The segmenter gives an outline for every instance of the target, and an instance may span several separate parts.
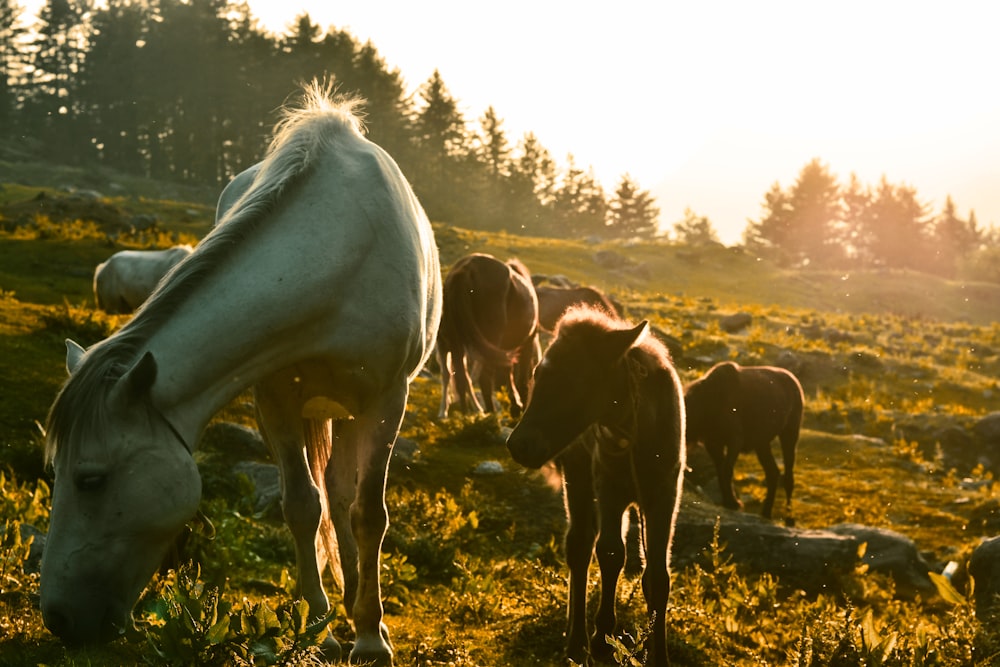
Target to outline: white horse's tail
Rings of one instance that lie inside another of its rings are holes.
[[[317,554],[321,559],[319,563],[320,573],[328,564],[340,593],[344,592],[344,579],[338,544],[329,509],[329,499],[325,480],[332,446],[332,434],[329,420],[309,419],[306,422],[305,433],[306,453],[313,482],[318,490],[322,509],[320,525],[317,534]]]

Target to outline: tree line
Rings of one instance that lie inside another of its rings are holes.
[[[794,184],[786,189],[775,183],[765,195],[760,218],[749,221],[743,236],[744,246],[762,254],[768,254],[786,264],[841,268],[890,268],[919,270],[951,278],[967,278],[1000,282],[1000,229],[980,227],[974,211],[963,218],[950,196],[938,214],[920,200],[914,188],[890,182],[884,175],[877,185],[863,184],[853,173],[843,185],[819,159],[814,159],[802,168]]]
[[[220,186],[261,158],[279,106],[293,95],[301,82],[315,78],[333,80],[341,93],[362,96],[370,138],[392,154],[410,179],[430,218],[465,227],[532,235],[616,237],[649,236],[656,234],[659,214],[651,195],[625,173],[613,193],[607,193],[591,171],[575,164],[571,155],[562,167],[531,132],[516,141],[506,135],[501,118],[492,107],[472,122],[465,118],[438,71],[410,95],[399,71],[388,66],[371,43],[362,44],[348,32],[318,26],[304,13],[280,35],[263,31],[247,6],[224,0],[111,0],[98,9],[91,0],[46,0],[34,21],[27,20],[15,0],[0,0],[0,132],[5,140],[28,139],[41,158],[71,164],[98,164],[154,178]]]
[[[343,92],[363,96],[370,137],[396,157],[432,219],[468,228],[562,238],[650,238],[661,233],[658,208],[651,194],[624,173],[611,194],[570,155],[560,165],[532,132],[514,140],[504,131],[502,118],[492,106],[476,119],[466,119],[438,71],[410,94],[398,70],[390,68],[371,43],[361,43],[347,31],[321,28],[303,13],[279,35],[263,30],[246,5],[224,0],[111,0],[97,9],[93,0],[45,0],[37,17],[28,17],[15,0],[0,0],[0,141],[29,144],[33,154],[58,163],[99,165],[156,178],[221,187],[234,175],[261,159],[279,108],[305,80],[332,78]],[[837,267],[918,268],[950,277],[961,276],[1000,281],[1000,233],[980,228],[973,213],[962,219],[950,198],[940,214],[933,214],[912,188],[883,181],[872,187],[852,176],[845,186],[817,159],[806,165],[790,189],[776,184],[765,194],[760,219],[749,220],[742,241],[747,248],[789,264]],[[690,244],[719,240],[710,220],[689,210],[672,228],[673,237]]]

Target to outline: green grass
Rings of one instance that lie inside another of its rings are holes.
[[[836,274],[778,269],[736,250],[714,247],[696,250],[663,244],[616,245],[492,235],[434,225],[445,266],[472,250],[521,259],[536,273],[559,274],[609,290],[625,304],[629,317],[645,319],[680,342],[679,371],[689,381],[721,358],[752,364],[794,358],[807,395],[806,429],[800,442],[794,512],[798,527],[819,528],[846,521],[888,528],[910,536],[932,564],[964,560],[981,537],[996,531],[991,513],[1000,500],[991,486],[962,483],[962,477],[988,482],[992,475],[973,463],[950,471],[934,442],[900,437],[904,428],[966,427],[995,408],[1000,374],[1000,325],[993,321],[1000,286],[953,283],[915,273]],[[90,284],[94,266],[117,249],[202,235],[211,225],[211,208],[179,202],[115,199],[128,214],[155,213],[166,234],[142,239],[114,237],[80,219],[0,231],[0,513],[6,527],[0,547],[0,664],[9,665],[309,664],[316,640],[294,600],[294,558],[290,540],[276,507],[255,515],[244,484],[227,473],[243,453],[207,440],[197,455],[205,485],[202,510],[215,525],[215,540],[195,530],[181,550],[181,561],[196,561],[153,582],[137,609],[137,624],[127,639],[99,649],[67,651],[43,629],[37,607],[37,577],[24,570],[25,547],[9,527],[22,521],[46,528],[50,472],[42,467],[38,427],[65,375],[63,339],[95,343],[126,320],[94,312]],[[560,544],[565,524],[561,499],[542,474],[524,470],[509,460],[502,439],[507,417],[436,419],[441,385],[432,377],[415,381],[401,434],[420,446],[413,461],[393,463],[387,489],[390,518],[382,571],[387,618],[400,665],[562,666],[566,574]],[[668,621],[670,654],[677,665],[989,665],[997,654],[995,638],[977,626],[963,583],[953,601],[896,599],[891,581],[858,569],[827,595],[811,596],[770,577],[749,576],[719,545],[700,562],[676,571]],[[616,646],[618,664],[630,664],[644,637],[645,620],[638,579],[625,578],[620,588],[624,637]],[[751,455],[737,463],[737,486],[749,512],[758,512],[763,498],[762,472]],[[719,318],[739,310],[752,314],[752,326],[733,335],[720,328]],[[219,417],[252,425],[252,411],[244,394]],[[0,193],[0,207],[32,197],[37,189],[8,185]],[[600,249],[631,259],[630,268],[610,269],[595,260]],[[351,640],[344,608],[335,606],[332,631],[342,642]],[[478,462],[499,460],[507,471],[498,475],[474,475]]]

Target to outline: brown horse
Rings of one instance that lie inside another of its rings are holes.
[[[771,449],[771,443],[775,437],[779,438],[783,454],[786,507],[790,511],[794,481],[793,470],[797,444],[803,416],[803,392],[798,379],[790,372],[782,368],[766,366],[740,366],[732,361],[714,365],[704,376],[686,386],[687,438],[690,445],[701,441],[713,460],[717,471],[723,505],[732,509],[743,508],[736,495],[733,482],[734,463],[741,452],[755,452],[765,472],[767,492],[761,515],[770,519],[778,485],[779,470]],[[786,522],[791,523],[790,517],[786,516]]]
[[[550,285],[539,285],[535,287],[539,310],[538,315],[540,327],[545,331],[550,332],[554,331],[556,324],[561,316],[572,306],[581,304],[603,309],[609,314],[621,317],[621,312],[608,297],[594,287],[587,286],[565,287]]]
[[[538,305],[528,269],[515,258],[505,263],[490,255],[475,253],[457,260],[444,281],[442,321],[437,341],[437,352],[441,370],[442,390],[439,418],[445,418],[451,403],[450,387],[454,384],[457,405],[464,411],[484,412],[475,394],[469,372],[470,360],[480,363],[479,383],[486,411],[495,412],[494,383],[498,377],[509,394],[511,414],[516,417],[521,412],[533,361],[541,355],[538,337]]]
[[[638,505],[646,558],[642,585],[652,628],[646,663],[658,667],[668,664],[664,616],[670,591],[669,555],[680,498],[686,458],[682,386],[665,347],[648,333],[648,323],[631,326],[595,308],[571,308],[557,324],[555,339],[536,368],[531,396],[522,418],[506,441],[513,460],[533,469],[552,461],[563,477],[568,523],[565,545],[569,575],[567,657],[580,664],[588,664],[591,657],[608,657],[610,648],[603,638],[616,630],[616,587],[626,557],[621,531],[623,514],[630,506]],[[587,633],[586,604],[588,570],[596,547],[601,573],[601,597],[592,641]]]

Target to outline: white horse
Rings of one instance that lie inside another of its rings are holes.
[[[113,639],[177,533],[198,509],[201,481],[191,453],[209,419],[248,386],[254,386],[258,420],[281,469],[284,515],[294,537],[300,591],[317,617],[330,609],[321,581],[326,561],[342,580],[345,605],[357,631],[351,661],[391,666],[392,650],[382,616],[378,555],[387,525],[384,491],[389,457],[404,414],[409,384],[432,351],[442,307],[439,258],[429,221],[392,158],[363,137],[354,102],[334,102],[319,85],[307,87],[305,108],[287,111],[264,161],[233,181],[223,194],[221,220],[186,261],[179,264],[135,317],[114,335],[87,350],[67,341],[69,378],[54,402],[48,419],[46,455],[56,469],[51,524],[42,565],[41,606],[46,627],[70,644]]]
[[[162,278],[178,263],[192,253],[191,245],[178,245],[164,250],[127,250],[118,252],[96,267],[93,282],[95,301],[98,308],[113,314],[128,314],[137,309],[152,293]]]

